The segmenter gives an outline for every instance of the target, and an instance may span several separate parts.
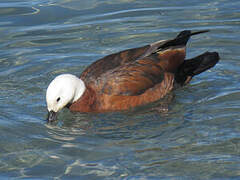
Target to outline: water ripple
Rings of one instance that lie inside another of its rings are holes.
[[[143,1],[125,0],[115,1],[105,0],[101,1],[91,0],[87,1],[67,0],[38,0],[34,1],[4,1],[0,3],[0,35],[0,162],[0,179],[14,178],[47,179],[51,178],[62,179],[181,179],[212,179],[220,178],[227,179],[237,179],[239,175],[240,122],[239,115],[240,93],[239,89],[240,69],[238,43],[239,45],[239,2],[231,0],[211,1],[157,1],[151,0],[147,2]],[[139,46],[163,39],[172,38],[182,29],[191,29],[195,30],[210,29],[211,32],[192,38],[187,49],[187,57],[192,57],[206,51],[219,51],[221,58],[220,62],[212,69],[194,78],[190,84],[173,92],[164,104],[159,102],[136,110],[122,113],[86,114],[72,113],[66,110],[59,113],[59,121],[48,125],[45,120],[47,113],[45,99],[45,93],[48,83],[58,74],[71,72],[78,75],[91,63],[105,55],[125,49]],[[163,105],[167,110],[164,114],[156,110],[156,105]]]

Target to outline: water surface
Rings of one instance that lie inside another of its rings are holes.
[[[240,175],[240,115],[239,110],[240,98],[240,53],[239,49],[240,35],[240,2],[232,0],[185,1],[146,1],[124,0],[119,1],[99,0],[78,1],[74,0],[37,0],[33,1],[3,0],[0,4],[0,157],[0,179],[7,179],[185,179],[238,179]],[[45,122],[46,115],[45,92],[50,81],[57,75],[63,73],[72,73],[78,75],[90,64],[97,59],[109,54],[128,48],[138,47],[158,40],[175,37],[178,32],[185,29],[199,30],[210,29],[210,33],[193,37],[188,46],[188,57],[192,57],[207,51],[219,51],[222,60],[212,69],[194,78],[191,84],[177,90],[172,95],[174,100],[168,105],[169,111],[165,113],[150,110],[146,107],[133,112],[100,114],[87,114],[71,113],[66,109],[59,114],[59,122],[51,125]]]

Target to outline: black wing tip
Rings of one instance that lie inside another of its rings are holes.
[[[186,45],[188,41],[191,36],[203,33],[209,32],[210,30],[193,31],[190,30],[183,30],[185,31],[181,31],[173,41],[176,45]]]
[[[171,40],[166,41],[166,42],[157,48],[157,50],[162,49],[163,49],[173,46],[186,46],[187,43],[189,39],[192,35],[195,35],[208,32],[211,31],[207,29],[205,30],[195,31],[187,30],[181,31],[177,36],[177,37]]]
[[[200,34],[203,33],[210,32],[210,30],[208,29],[204,30],[198,31],[193,31],[191,32],[191,36],[194,35]]]
[[[211,31],[207,29],[205,30],[195,31],[187,30],[181,31],[177,36],[177,38],[190,37],[190,36],[199,34],[208,32]]]

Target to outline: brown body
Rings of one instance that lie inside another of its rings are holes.
[[[185,46],[190,36],[196,34],[204,32],[191,33],[190,31],[184,31],[175,38],[176,39],[160,41],[143,47],[127,50],[107,56],[97,61],[91,65],[82,73],[80,77],[85,83],[87,88],[82,97],[69,107],[71,111],[88,112],[100,112],[126,110],[132,108],[159,100],[172,90],[175,84],[183,85],[185,82],[189,82],[192,76],[197,73],[191,75],[193,70],[198,70],[201,65],[199,60],[199,65],[194,69],[193,69],[189,75],[184,72],[186,67],[187,67],[185,58],[186,54],[186,50]],[[204,67],[204,71],[217,63],[215,62],[208,66]],[[205,57],[203,58],[210,56],[205,54],[201,56]],[[218,55],[214,60],[219,60]],[[202,59],[200,55],[197,59]]]

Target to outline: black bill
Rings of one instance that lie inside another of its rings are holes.
[[[48,112],[47,120],[48,122],[52,122],[57,120],[57,113],[51,110],[52,111]]]

